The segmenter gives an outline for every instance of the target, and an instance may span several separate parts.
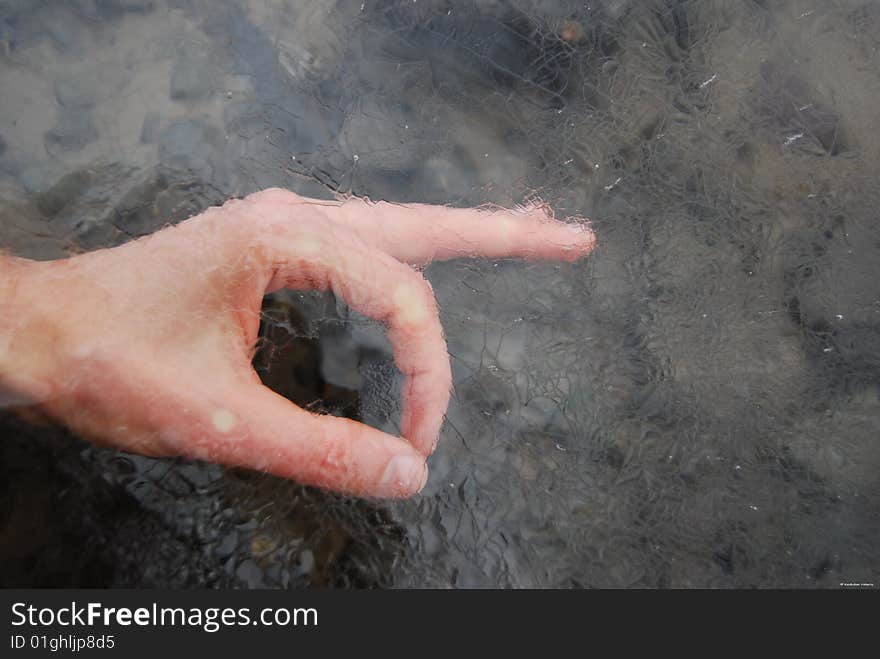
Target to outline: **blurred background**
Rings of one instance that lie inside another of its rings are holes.
[[[838,587],[841,582],[880,582],[880,139],[880,3],[873,0],[607,0],[588,3],[560,0],[0,0],[0,248],[29,258],[50,259],[123,243],[232,197],[275,185],[325,199],[337,191],[386,200],[474,205],[546,200],[559,216],[590,216],[600,244],[593,256],[577,265],[471,260],[434,264],[425,271],[438,296],[456,388],[425,491],[407,502],[355,501],[256,473],[193,462],[149,459],[97,448],[59,431],[0,417],[0,586],[257,587]],[[286,292],[266,298],[256,368],[268,385],[309,409],[345,415],[396,433],[399,380],[383,331],[326,294]]]

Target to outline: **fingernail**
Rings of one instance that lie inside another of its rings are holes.
[[[584,222],[578,222],[574,223],[567,223],[566,226],[574,233],[583,235],[584,234],[591,234],[593,233],[589,226]]]
[[[583,223],[579,223],[575,224],[566,224],[567,228],[581,239],[582,244],[590,247],[591,250],[594,247],[596,239],[595,234],[587,224]]]
[[[45,402],[51,397],[51,389],[49,385],[30,377],[17,375],[10,375],[4,377],[0,385],[0,409],[7,407],[30,406]]]
[[[387,496],[404,496],[414,494],[422,490],[427,480],[428,474],[427,466],[423,458],[414,456],[401,455],[391,459],[385,469],[379,483],[380,494]]]

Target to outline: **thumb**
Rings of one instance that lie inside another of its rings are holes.
[[[197,422],[191,425],[190,436],[179,449],[191,457],[263,471],[309,485],[355,495],[395,498],[408,497],[420,491],[427,480],[426,458],[404,440],[348,419],[309,413],[259,383],[238,384],[237,388],[215,398],[224,402],[204,407]]]

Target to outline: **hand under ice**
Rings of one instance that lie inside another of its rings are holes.
[[[449,399],[451,377],[448,356],[431,287],[415,268],[435,260],[474,256],[573,261],[590,253],[595,237],[586,227],[553,221],[539,208],[513,211],[457,209],[433,206],[307,199],[283,190],[268,190],[208,210],[182,223],[127,244],[58,261],[43,263],[0,257],[0,404],[40,413],[97,442],[152,457],[179,455],[265,471],[319,487],[365,496],[404,497],[420,491],[427,477],[426,459],[432,453]],[[310,414],[263,386],[252,367],[263,294],[279,289],[330,289],[361,314],[387,324],[397,366],[405,376],[400,439],[349,419]]]

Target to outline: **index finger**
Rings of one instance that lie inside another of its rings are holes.
[[[309,204],[317,206],[330,220],[347,228],[361,240],[400,260],[416,265],[425,265],[433,261],[467,257],[501,258],[514,257],[535,260],[557,260],[571,262],[588,255],[596,245],[595,235],[584,220],[565,222],[554,219],[546,206],[533,204],[510,210],[497,208],[459,208],[422,204],[400,204],[352,198],[338,201],[315,200],[281,190],[270,190],[259,193],[274,202],[291,205]]]

